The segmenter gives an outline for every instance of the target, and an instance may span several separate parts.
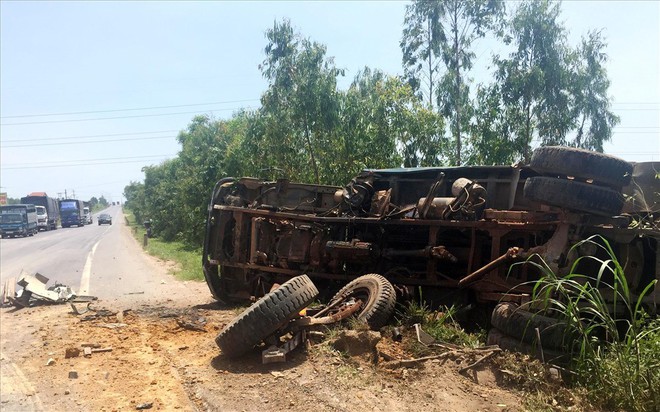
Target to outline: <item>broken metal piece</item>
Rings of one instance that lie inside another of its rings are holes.
[[[262,351],[262,363],[264,364],[282,362],[286,362],[286,355],[293,350],[299,345],[306,340],[306,332],[302,330],[297,332],[293,337],[280,346],[278,347],[274,345],[270,346],[267,350]]]

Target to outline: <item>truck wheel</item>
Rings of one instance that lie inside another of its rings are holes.
[[[526,180],[524,187],[524,196],[529,199],[538,201],[546,204],[578,211],[586,212],[604,216],[614,216],[620,213],[624,203],[624,199],[621,193],[609,188],[576,181],[549,177],[531,177]]]
[[[556,146],[546,146],[535,150],[530,163],[531,168],[541,174],[559,176],[570,176],[584,180],[592,179],[595,183],[619,189],[630,182],[633,170],[633,165],[619,158],[596,152],[576,148]]]
[[[517,304],[506,302],[497,305],[493,311],[491,318],[491,322],[492,326],[508,335],[528,344],[533,345],[538,345],[538,338],[535,330],[538,329],[542,347],[550,349],[561,350],[565,348],[566,344],[570,341],[565,324],[557,319],[537,314],[521,309]]]
[[[242,313],[226,326],[215,339],[216,343],[227,357],[232,358],[238,357],[250,351],[253,347],[285,325],[314,299],[318,294],[318,290],[307,275],[302,275],[291,279],[283,284],[277,289],[265,295]]]
[[[351,297],[362,300],[363,304],[362,308],[356,318],[367,323],[371,329],[377,330],[384,326],[388,321],[393,313],[396,302],[396,294],[393,286],[387,279],[380,275],[376,274],[367,274],[355,279],[341,289],[331,300],[329,306],[335,302],[345,300]]]

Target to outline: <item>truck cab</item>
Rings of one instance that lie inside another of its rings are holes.
[[[45,207],[43,206],[34,206],[36,207],[37,219],[37,224],[38,230],[42,230],[46,231],[49,230],[49,219],[47,211]]]
[[[84,207],[83,210],[83,216],[84,224],[93,224],[92,215],[89,207]]]

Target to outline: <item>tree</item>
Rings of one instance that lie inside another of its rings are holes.
[[[610,85],[605,66],[607,56],[604,51],[606,46],[600,31],[591,31],[582,41],[575,54],[575,64],[572,77],[572,90],[574,98],[574,110],[573,115],[576,119],[577,127],[575,138],[571,143],[573,146],[603,152],[603,142],[611,140],[612,128],[620,121],[619,117],[610,111],[610,101],[607,93]]]
[[[451,119],[451,132],[454,137],[455,153],[451,163],[459,166],[462,162],[462,132],[467,126],[471,117],[469,92],[469,83],[465,74],[472,68],[474,53],[470,50],[475,40],[484,36],[487,31],[496,28],[504,15],[504,2],[497,0],[443,0],[434,2],[418,0],[407,7],[403,40],[401,44],[403,52],[404,66],[414,85],[419,85],[419,74],[422,70],[421,60],[427,63],[426,71],[429,84],[429,96],[436,98],[442,113]],[[433,63],[433,58],[437,58],[439,54],[446,70],[434,92],[433,76],[437,73],[437,63]]]
[[[259,114],[259,131],[264,135],[252,137],[264,140],[258,144],[267,146],[262,152],[269,153],[267,159],[272,160],[290,176],[309,170],[313,173],[307,178],[320,183],[324,154],[331,145],[331,134],[338,121],[338,103],[336,85],[336,77],[343,74],[343,70],[337,69],[332,58],[327,58],[325,46],[303,38],[293,30],[287,19],[280,23],[274,22],[274,27],[266,32],[268,43],[265,49],[266,58],[260,67],[263,75],[269,82],[268,90],[262,96],[262,107]]]
[[[509,25],[510,29],[506,38],[507,42],[514,41],[515,49],[506,59],[495,57],[496,79],[501,85],[502,100],[505,107],[506,120],[512,127],[512,144],[525,162],[530,162],[532,143],[536,138],[543,144],[565,144],[567,134],[573,125],[570,103],[570,72],[568,62],[570,51],[566,44],[565,30],[558,21],[560,11],[559,4],[544,0],[532,0],[520,4]]]
[[[404,28],[400,46],[402,50],[405,77],[415,93],[424,101],[428,101],[428,107],[432,109],[435,107],[435,88],[438,80],[441,60],[441,44],[446,40],[444,31],[440,23],[442,11],[441,3],[433,1],[414,1],[406,7],[406,12],[404,20]]]

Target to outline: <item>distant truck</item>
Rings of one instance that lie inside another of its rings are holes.
[[[92,215],[89,207],[85,206],[83,208],[83,216],[84,224],[93,224]]]
[[[13,205],[6,205],[0,206],[0,235],[2,238],[7,237],[14,237],[18,235],[25,237],[32,236],[38,232],[37,223],[37,216],[36,207],[32,204],[15,204]]]
[[[31,192],[28,196],[21,198],[21,204],[33,204],[36,206],[44,207],[47,215],[45,218],[47,223],[38,220],[38,225],[39,229],[49,230],[53,230],[57,229],[60,219],[60,215],[58,203],[56,199],[47,196],[46,192]],[[37,219],[44,219],[42,217]]]
[[[63,228],[67,228],[75,225],[76,226],[80,227],[84,226],[85,222],[83,214],[84,204],[82,200],[74,199],[63,199],[59,201],[59,206],[60,212],[61,224]]]

